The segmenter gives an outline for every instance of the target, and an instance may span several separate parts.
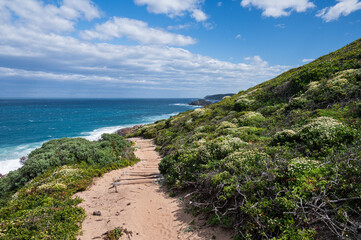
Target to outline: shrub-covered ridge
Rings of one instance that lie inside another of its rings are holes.
[[[134,134],[155,139],[164,158],[160,164],[160,170],[165,176],[169,187],[175,190],[187,190],[191,192],[190,206],[195,213],[200,212],[208,214],[210,224],[219,224],[234,229],[237,237],[241,239],[361,239],[361,72],[361,38],[339,50],[318,59],[309,64],[286,72],[275,78],[205,108],[189,111],[138,129]]]
[[[72,197],[76,192],[85,190],[91,183],[94,177],[100,176],[105,172],[130,165],[136,162],[130,142],[115,134],[103,134],[101,141],[91,142],[80,138],[52,140],[43,144],[41,148],[33,151],[29,156],[23,167],[8,174],[6,178],[0,179],[0,239],[25,239],[75,239],[80,232],[82,222],[85,218],[85,213],[83,209],[77,206],[82,200]]]

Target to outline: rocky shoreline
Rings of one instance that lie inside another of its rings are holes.
[[[120,136],[124,136],[134,132],[137,129],[142,126],[144,125],[133,125],[135,126],[124,128],[122,128],[116,131],[117,132],[114,132]]]

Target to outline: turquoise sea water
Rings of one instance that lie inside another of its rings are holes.
[[[26,100],[0,100],[0,173],[3,174],[20,167],[19,158],[26,155],[36,148],[40,147],[43,142],[53,139],[65,137],[83,137],[89,140],[97,140],[104,133],[111,133],[121,128],[139,124],[150,123],[161,119],[165,119],[180,112],[196,108],[186,104],[196,99],[55,99],[48,99]]]

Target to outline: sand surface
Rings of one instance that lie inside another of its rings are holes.
[[[201,240],[218,239],[225,240],[232,239],[230,233],[222,229],[209,227],[201,219],[195,219],[192,215],[184,213],[184,204],[180,198],[172,198],[159,181],[159,176],[158,165],[161,158],[155,150],[155,146],[152,141],[139,138],[133,138],[129,140],[136,142],[136,149],[135,154],[141,161],[134,166],[109,172],[102,177],[94,179],[94,183],[88,190],[75,194],[85,200],[79,205],[85,209],[87,216],[82,226],[83,234],[77,238],[83,240],[102,239],[102,234],[117,227],[123,227],[132,233],[125,235],[120,239],[143,240],[171,240],[175,239],[186,240]],[[112,188],[112,183],[117,180],[119,184],[116,189]],[[92,215],[96,211],[100,211],[100,216]]]

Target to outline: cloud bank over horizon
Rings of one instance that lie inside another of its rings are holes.
[[[262,54],[246,55],[235,60],[232,56],[221,58],[213,56],[213,51],[205,52],[201,50],[205,40],[200,34],[194,34],[202,27],[211,34],[213,27],[208,29],[207,25],[215,26],[211,14],[206,13],[205,0],[132,0],[133,5],[157,17],[163,16],[175,25],[150,23],[143,17],[139,19],[121,14],[117,16],[107,16],[102,8],[90,0],[67,1],[33,0],[2,0],[0,4],[0,86],[0,97],[15,97],[20,94],[24,97],[76,97],[93,96],[96,91],[100,97],[129,97],[139,90],[147,97],[169,97],[178,96],[191,97],[211,93],[233,92],[248,88],[273,77],[291,68],[289,65],[271,64],[262,58]],[[261,9],[264,16],[271,17],[289,16],[293,12],[303,12],[316,6],[311,1],[305,0],[292,2],[279,0],[272,5],[274,1],[242,0],[240,7],[255,7]],[[327,21],[350,13],[360,6],[357,0],[339,0],[337,4],[323,10],[319,16]],[[239,44],[246,44],[247,33],[236,31],[229,37]],[[216,2],[214,8],[224,9],[225,2]],[[303,62],[314,56],[304,56]],[[186,19],[181,23],[179,18]],[[194,29],[192,34],[187,33]],[[223,43],[218,42],[221,47]]]
[[[58,6],[44,3],[37,0],[31,0],[24,4],[20,4],[15,1],[5,1],[0,7],[0,16],[8,16],[1,19],[0,52],[0,77],[2,81],[9,80],[59,82],[66,84],[70,82],[76,82],[80,85],[95,84],[111,85],[120,88],[131,88],[188,91],[188,95],[194,95],[195,89],[210,90],[216,88],[220,90],[228,91],[235,86],[240,89],[244,86],[249,87],[264,79],[274,76],[289,68],[288,66],[271,66],[259,57],[251,58],[254,60],[243,63],[233,63],[194,53],[184,49],[170,46],[183,46],[196,43],[197,40],[191,37],[172,33],[162,29],[149,27],[147,23],[136,19],[112,17],[106,22],[97,25],[92,29],[77,31],[76,26],[78,19],[92,20],[99,17],[101,11],[91,1],[82,0],[75,4],[68,0]],[[106,41],[124,36],[139,43],[134,45],[117,44]],[[186,9],[175,6],[166,7],[167,14],[180,14]],[[147,2],[153,11],[161,11],[156,3],[151,1],[137,1],[138,4]],[[192,14],[196,13],[194,8],[201,1],[188,1]],[[100,41],[90,41],[95,39]]]

